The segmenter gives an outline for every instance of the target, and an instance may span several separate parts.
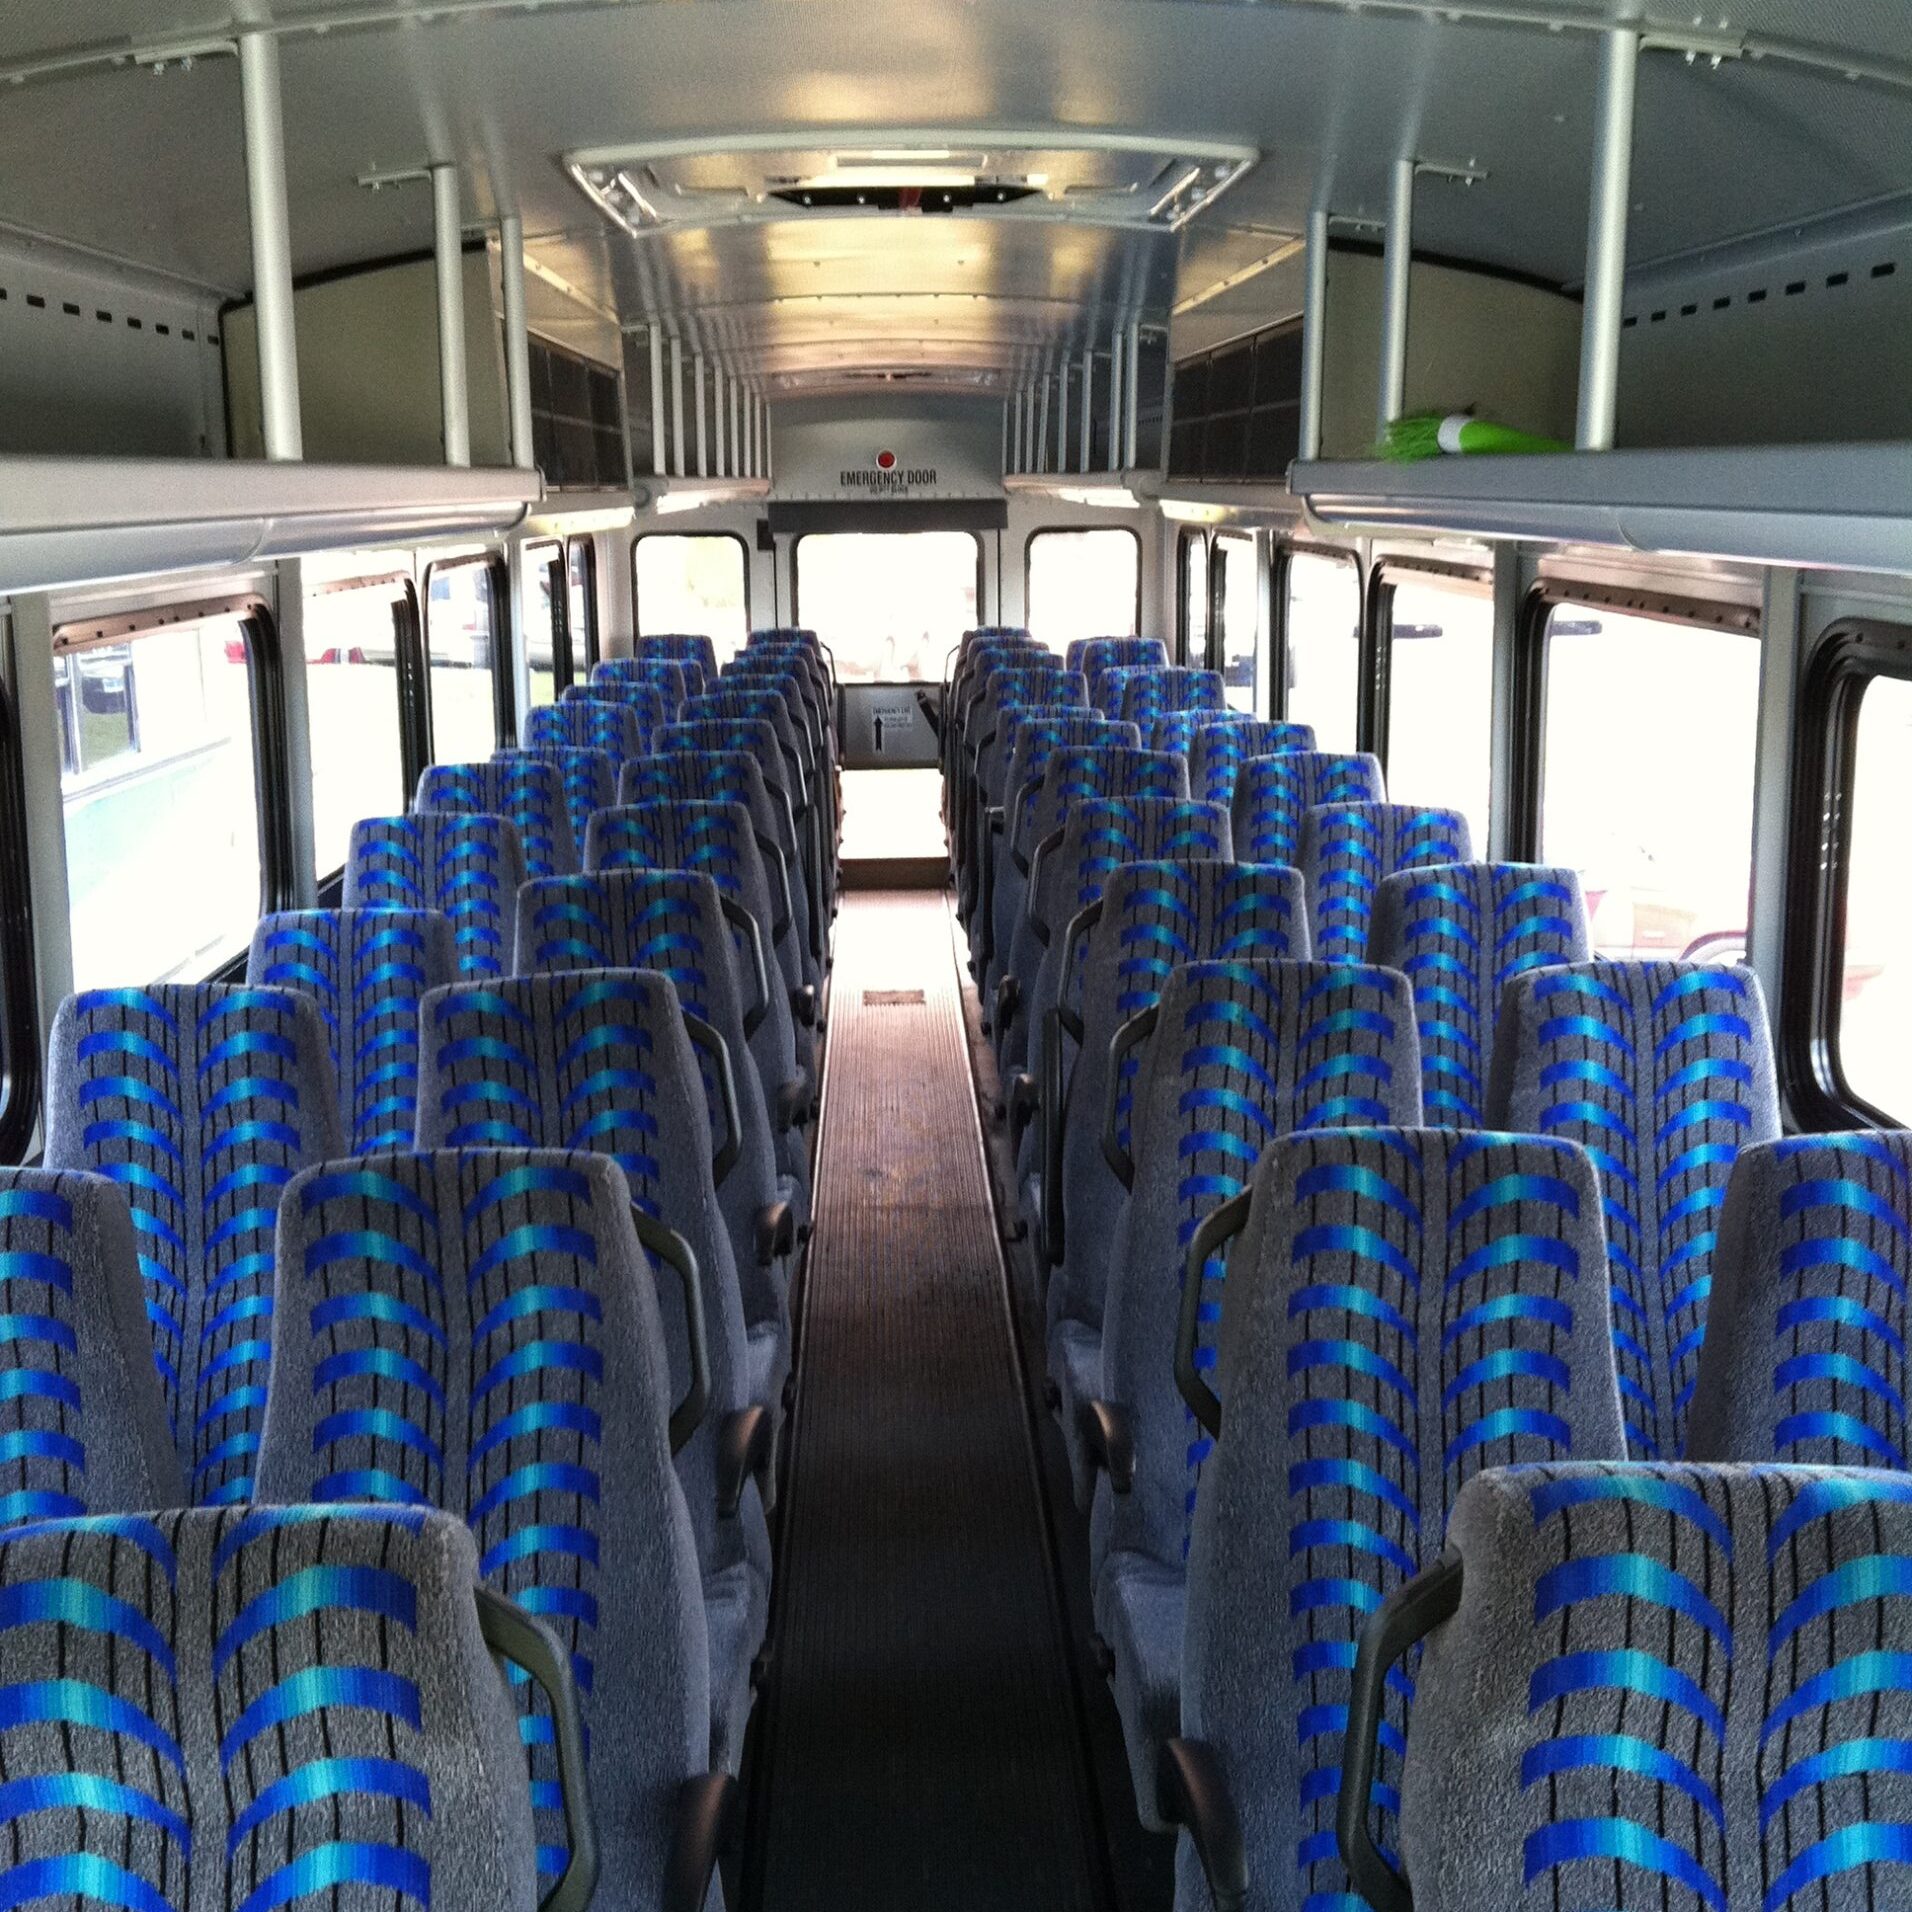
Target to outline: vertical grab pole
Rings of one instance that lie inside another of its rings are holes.
[[[696,414],[695,433],[698,478],[706,478],[710,475],[709,462],[709,423],[707,397],[706,365],[704,355],[700,352],[693,355],[693,389]]]
[[[714,417],[714,447],[713,474],[720,477],[730,476],[727,428],[727,376],[721,367],[713,367],[712,406]]]
[[[1576,445],[1581,450],[1610,450],[1615,440],[1626,269],[1636,95],[1641,38],[1637,24],[1621,24],[1604,35],[1596,115],[1596,137],[1590,205]],[[1627,10],[1636,23],[1638,6]]]
[[[247,32],[239,37],[249,215],[250,219],[264,452],[270,460],[295,461],[304,457],[285,172],[285,153],[279,52],[276,39],[266,32]]]
[[[733,376],[729,388],[729,406],[731,458],[731,475],[739,477],[749,475],[743,453],[743,390],[741,380]]]
[[[1040,388],[1037,419],[1037,448],[1035,469],[1038,473],[1047,469],[1048,426],[1051,378],[1045,373]]]
[[[531,401],[524,234],[521,214],[506,214],[500,221],[500,246],[508,397],[510,402],[510,459],[515,467],[529,469],[536,465]]]
[[[1110,342],[1111,380],[1108,404],[1108,456],[1111,470],[1120,470],[1123,466],[1122,430],[1124,410],[1123,382],[1124,376],[1124,335],[1118,323],[1112,325]]]
[[[1303,355],[1299,444],[1299,458],[1305,461],[1317,460],[1321,455],[1325,382],[1325,325],[1328,276],[1329,213],[1325,205],[1316,205],[1309,214],[1306,238],[1306,283],[1303,328]]]
[[[653,318],[650,324],[648,336],[651,402],[652,470],[654,476],[665,477],[668,471],[668,427],[665,407],[664,336]]]
[[[1389,209],[1384,251],[1384,295],[1378,403],[1378,439],[1385,439],[1391,425],[1403,414],[1406,402],[1408,340],[1416,163],[1412,158],[1394,161],[1390,175]]]
[[[1125,469],[1134,469],[1138,460],[1139,434],[1139,388],[1141,369],[1141,326],[1139,316],[1130,320],[1127,333],[1126,352],[1128,371],[1126,398],[1125,441],[1123,464]]]
[[[1093,344],[1084,346],[1081,365],[1082,402],[1081,413],[1079,470],[1086,474],[1091,470],[1093,443],[1094,351]]]
[[[683,347],[680,337],[673,336],[670,341],[672,432],[672,449],[671,470],[675,477],[687,476]]]
[[[461,198],[457,166],[443,161],[430,167],[433,196],[442,421],[446,464],[458,467],[469,466],[471,459],[463,271]]]

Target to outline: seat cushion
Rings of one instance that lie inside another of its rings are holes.
[[[754,1696],[751,1684],[751,1666],[763,1642],[767,1626],[768,1600],[765,1583],[745,1565],[738,1565],[703,1580],[709,1648],[712,1770],[738,1771],[744,1736]]]
[[[1186,1594],[1186,1576],[1143,1556],[1119,1553],[1107,1564],[1099,1607],[1106,1641],[1114,1660],[1111,1683],[1122,1726],[1139,1816],[1150,1830],[1165,1829],[1156,1801],[1156,1775],[1160,1745],[1180,1730],[1180,1697]]]
[[[1068,1457],[1077,1506],[1088,1509],[1095,1477],[1080,1431],[1081,1407],[1101,1394],[1102,1338],[1098,1331],[1082,1323],[1066,1319],[1056,1323],[1050,1334],[1048,1372],[1060,1397],[1056,1411]]]

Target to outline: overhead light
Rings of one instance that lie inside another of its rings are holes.
[[[870,163],[919,163],[948,162],[955,157],[953,150],[947,147],[927,148],[875,148],[854,154],[836,155],[834,163],[840,166],[855,166]]]
[[[725,491],[672,491],[657,498],[654,508],[657,515],[676,515],[706,508],[732,499],[735,495]]]
[[[1129,489],[1123,486],[1086,486],[1082,487],[1061,487],[1056,494],[1062,501],[1083,507],[1099,509],[1130,510],[1139,508],[1139,501]]]

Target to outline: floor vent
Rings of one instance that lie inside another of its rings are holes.
[[[863,1006],[873,1008],[924,1006],[926,999],[924,990],[893,990],[865,989],[862,996]]]

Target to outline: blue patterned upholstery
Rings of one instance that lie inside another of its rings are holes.
[[[1609,1354],[1596,1177],[1583,1151],[1533,1138],[1369,1129],[1291,1137],[1270,1147],[1256,1170],[1245,1226],[1226,1262],[1227,1307],[1217,1360],[1203,1370],[1222,1403],[1221,1436],[1204,1468],[1189,1550],[1180,1729],[1214,1747],[1243,1817],[1254,1911],[1361,1904],[1338,1857],[1334,1826],[1356,1643],[1368,1614],[1440,1551],[1448,1509],[1465,1482],[1485,1471],[1565,1459],[1621,1460],[1625,1443]],[[1415,1683],[1402,1669],[1389,1680],[1374,1816],[1384,1845],[1395,1845],[1401,1744]],[[1192,1850],[1180,1853],[1178,1905],[1205,1904]],[[1164,1563],[1133,1563],[1127,1610],[1146,1612],[1141,1596]],[[1518,1893],[1477,1906],[1525,1904]],[[1597,1896],[1564,1904],[1634,1903]]]
[[[1448,1532],[1462,1564],[1461,1611],[1433,1634],[1422,1656],[1401,1794],[1401,1854],[1422,1912],[1587,1906],[1714,1912],[1743,1907],[1859,1912],[1896,1903],[1912,1841],[1912,1571],[1912,1482],[1891,1473],[1721,1467],[1599,1468],[1528,1467],[1474,1479],[1459,1497]]]
[[[1340,960],[1365,961],[1376,890],[1383,879],[1400,871],[1473,861],[1473,847],[1468,822],[1458,811],[1376,802],[1332,802],[1309,809],[1303,816],[1298,865],[1304,874],[1317,953]]]
[[[1221,672],[1193,668],[1171,667],[1162,670],[1144,671],[1126,679],[1121,686],[1121,703],[1115,715],[1143,726],[1172,711],[1223,710],[1227,708],[1225,685]]]
[[[529,761],[549,763],[558,769],[572,831],[572,840],[581,853],[591,815],[616,801],[619,761],[609,752],[561,745],[543,745],[496,752],[492,761],[505,764]]]
[[[770,1403],[779,1398],[791,1351],[786,1271],[778,1263],[760,1264],[754,1249],[759,1216],[780,1199],[800,1203],[802,1192],[792,1180],[779,1181],[777,1153],[761,1080],[751,1060],[735,951],[716,883],[709,877],[679,872],[621,870],[525,885],[518,898],[517,965],[520,974],[633,968],[659,971],[673,982],[684,1010],[712,1025],[730,1055],[742,1151],[718,1193],[740,1280],[752,1362],[752,1398]],[[726,1117],[711,1063],[700,1054],[711,1127],[720,1136]]]
[[[585,703],[609,703],[623,706],[636,716],[641,732],[647,737],[665,723],[674,719],[684,699],[672,700],[663,686],[635,677],[595,678],[587,684],[573,684],[566,687],[559,698],[562,704]]]
[[[672,720],[686,697],[705,687],[701,667],[667,659],[647,657],[620,657],[600,660],[591,670],[589,682],[594,685],[614,686],[627,683],[652,685],[664,691],[668,709]]]
[[[1744,1148],[1734,1166],[1721,1213],[1708,1327],[1687,1425],[1686,1455],[1694,1459],[1912,1469],[1907,1413],[1908,1280],[1912,1280],[1912,1135],[1892,1130],[1795,1137]]]
[[[636,638],[632,647],[633,657],[640,660],[655,659],[696,665],[701,672],[706,685],[714,684],[718,676],[718,663],[713,638],[703,634],[650,634]]]
[[[999,673],[1015,669],[1052,672],[1064,670],[1063,660],[1027,636],[979,641],[958,662],[946,697],[943,740],[945,776],[960,787],[976,734],[971,725],[986,691]]]
[[[123,1189],[101,1176],[28,1169],[0,1170],[0,1529],[26,1522],[184,1504],[185,1488],[154,1360],[130,1208]]]
[[[377,1500],[440,1508],[469,1521],[484,1581],[540,1617],[569,1649],[583,1709],[601,1856],[600,1889],[611,1904],[654,1904],[676,1784],[705,1768],[709,1678],[693,1533],[669,1453],[670,1387],[656,1296],[672,1275],[652,1268],[636,1237],[624,1174],[605,1156],[474,1150],[370,1157],[305,1173],[287,1191],[279,1276],[283,1316],[260,1484],[262,1497],[288,1502]],[[520,1732],[529,1749],[539,1872],[559,1871],[567,1853],[549,1725],[522,1686]]]
[[[1191,759],[1196,738],[1211,727],[1233,728],[1251,722],[1246,713],[1234,710],[1196,709],[1192,710],[1170,710],[1146,720],[1141,726],[1145,747],[1155,750],[1167,750]],[[1193,770],[1191,764],[1191,787],[1193,787]]]
[[[451,920],[459,973],[468,976],[499,975],[510,971],[514,898],[526,875],[515,826],[497,816],[431,812],[399,818],[361,820],[352,829],[343,896],[345,908],[441,912]]]
[[[1062,1259],[1051,1272],[1047,1293],[1047,1360],[1060,1403],[1081,1403],[1100,1391],[1101,1335],[1109,1258],[1127,1193],[1103,1155],[1103,1114],[1109,1100],[1109,1044],[1121,1025],[1155,1005],[1174,970],[1193,961],[1307,960],[1311,949],[1299,874],[1291,869],[1206,860],[1127,862],[1106,875],[1099,914],[1081,943],[1080,974],[1068,1004],[1051,1004],[1045,1012],[1041,1040],[1060,1046],[1065,1097],[1057,1206]],[[1073,1405],[1059,1411],[1078,1498],[1086,1507],[1091,1481]],[[1130,1118],[1139,1060],[1133,1053],[1121,1062],[1115,1100],[1118,1140],[1131,1147]],[[1063,1027],[1064,1008],[1073,1011],[1081,1031],[1080,1042],[1070,1040]]]
[[[527,754],[514,753],[483,763],[430,766],[422,773],[413,807],[416,811],[503,816],[516,827],[527,876],[574,874],[580,866],[581,840],[575,836],[562,773],[556,765]]]
[[[1100,672],[1113,668],[1140,667],[1167,668],[1169,661],[1166,646],[1161,639],[1123,636],[1071,640],[1065,652],[1067,670],[1082,674],[1092,686]]]
[[[808,739],[795,722],[780,691],[751,688],[721,688],[688,698],[682,712],[682,722],[767,722],[772,729],[786,772],[786,781],[799,818],[807,813],[817,767],[810,759]]]
[[[735,1764],[750,1706],[750,1665],[764,1638],[770,1578],[769,1536],[755,1486],[747,1486],[736,1516],[719,1518],[719,1447],[727,1422],[753,1400],[738,1270],[712,1178],[713,1141],[700,1069],[669,978],[648,971],[595,971],[521,978],[433,992],[425,1007],[427,1058],[417,1142],[421,1149],[509,1148],[566,1150],[606,1155],[623,1170],[635,1205],[684,1236],[696,1259],[709,1359],[710,1402],[703,1422],[675,1458],[691,1518],[706,1601],[713,1610],[710,1653],[713,1742],[720,1763]],[[686,1397],[693,1380],[684,1299],[675,1280],[665,1275],[658,1292],[674,1401]],[[761,1403],[775,1418],[778,1402]]]
[[[1123,696],[1128,683],[1151,673],[1170,668],[1167,661],[1155,664],[1105,666],[1089,676],[1091,704],[1112,720],[1121,720]]]
[[[1320,805],[1379,802],[1385,797],[1380,761],[1371,755],[1301,751],[1251,757],[1239,769],[1231,805],[1233,826],[1240,854],[1253,860],[1300,866],[1302,819],[1308,810]]]
[[[145,1912],[322,1902],[343,1912],[454,1904],[475,1912],[533,1912],[532,1820],[508,1693],[479,1632],[473,1543],[459,1521],[399,1511],[315,1519],[304,1509],[236,1509],[51,1521],[0,1535],[0,1715],[6,1725],[0,1794],[7,1849],[0,1893],[12,1906],[102,1906]]]
[[[1405,972],[1415,987],[1427,1117],[1446,1126],[1473,1130],[1484,1126],[1490,1063],[1503,992],[1508,982],[1539,968],[1587,961],[1592,954],[1587,912],[1578,875],[1570,869],[1492,863],[1437,866],[1401,872],[1383,879],[1377,890],[1366,952],[1370,961]]]
[[[282,913],[260,919],[247,958],[249,984],[298,990],[314,999],[324,1020],[339,1098],[342,1133],[351,1154],[408,1146],[416,1124],[419,1004],[427,992],[452,982],[456,964],[451,920],[436,912],[377,909],[360,911],[317,910]]]
[[[205,985],[93,991],[63,1001],[51,1033],[46,1167],[92,1171],[122,1186],[130,1199],[155,1360],[167,1397],[173,1435],[190,1498],[203,1503],[249,1499],[271,1351],[273,1241],[281,1191],[300,1168],[344,1153],[324,1023],[312,998],[288,990]]]
[[[1232,805],[1242,765],[1253,758],[1290,753],[1316,753],[1314,728],[1305,724],[1250,719],[1231,724],[1198,726],[1188,748],[1192,792],[1207,800]]]
[[[618,765],[645,754],[651,742],[632,708],[598,698],[536,707],[527,714],[523,740],[529,749],[540,752],[553,746],[586,749],[608,753]]]
[[[1637,1459],[1678,1459],[1705,1332],[1721,1205],[1739,1149],[1779,1138],[1779,1121],[1768,1021],[1759,980],[1746,968],[1596,962],[1535,972],[1510,984],[1504,1000],[1488,1098],[1490,1125],[1574,1139],[1587,1147],[1602,1173],[1614,1310],[1614,1339],[1630,1440]]]

